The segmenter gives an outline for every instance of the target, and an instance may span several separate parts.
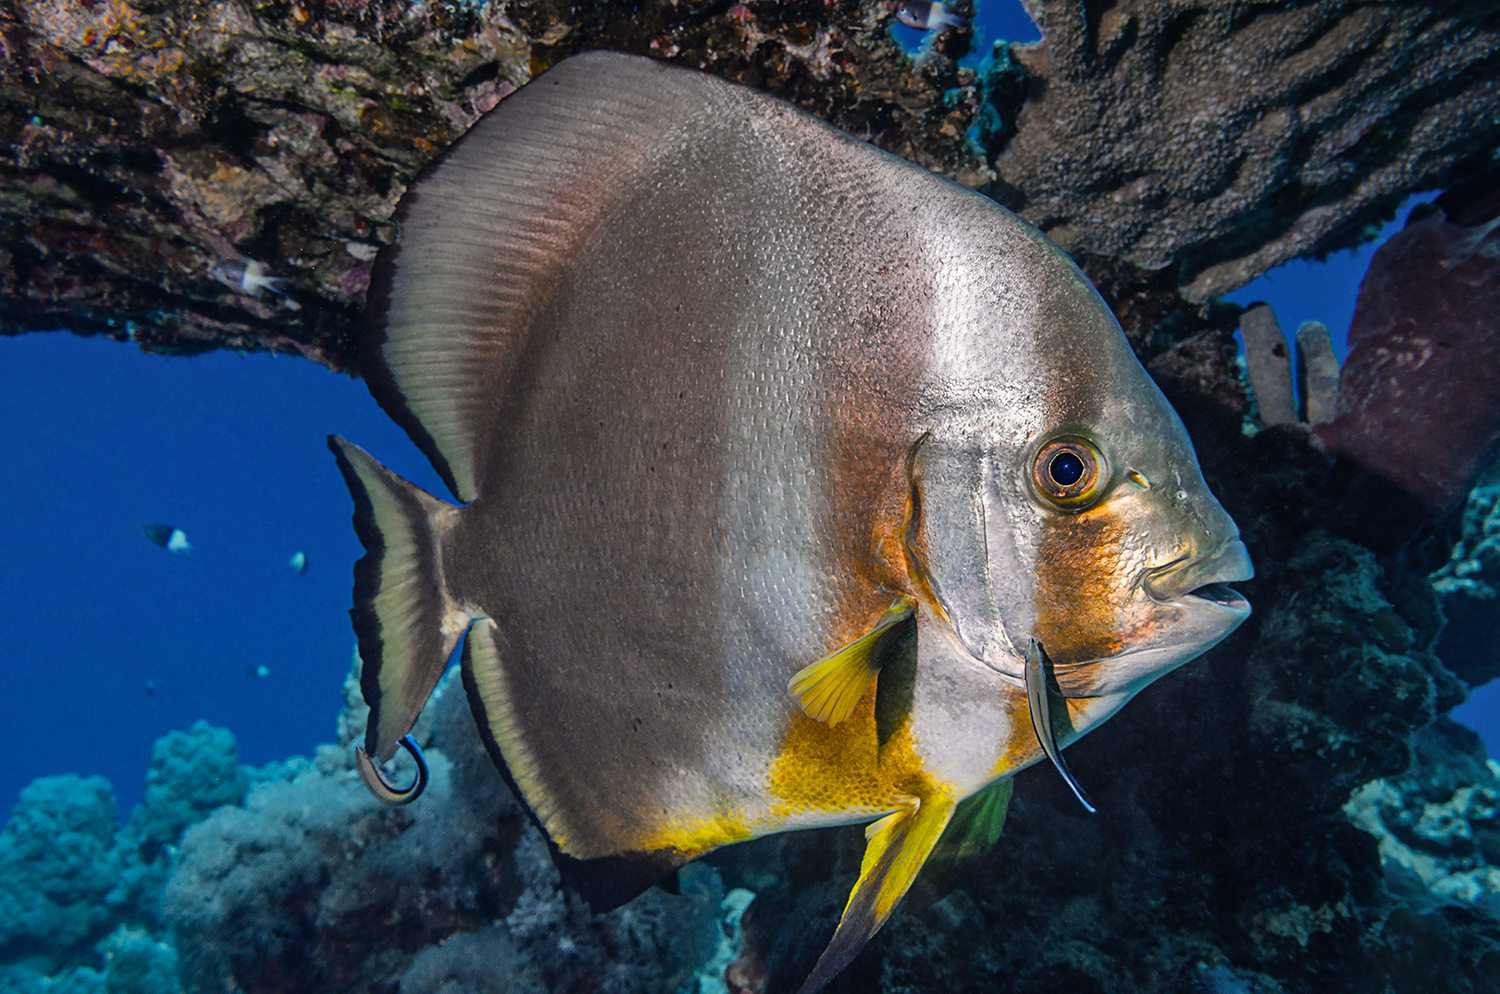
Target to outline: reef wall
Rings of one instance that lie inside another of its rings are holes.
[[[1045,40],[1029,45],[995,44],[990,69],[980,74],[956,65],[972,44],[967,29],[943,32],[914,60],[888,34],[896,5],[880,0],[763,0],[739,4],[658,0],[624,6],[602,0],[418,3],[396,0],[0,0],[0,332],[61,328],[134,341],[148,350],[191,353],[217,347],[290,351],[348,370],[371,258],[394,234],[388,218],[413,174],[504,96],[562,57],[592,47],[631,51],[715,72],[780,94],[859,136],[997,197],[1070,249],[1161,271],[1180,305],[1224,292],[1292,257],[1359,243],[1412,191],[1447,185],[1485,166],[1500,136],[1500,13],[1482,0],[1314,0],[1283,5],[1217,3],[1212,0],[1027,0]],[[285,297],[244,279],[249,264],[288,282]]]

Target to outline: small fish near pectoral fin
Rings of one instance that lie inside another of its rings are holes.
[[[914,615],[915,599],[904,595],[895,599],[870,632],[826,657],[798,671],[788,680],[788,689],[807,716],[833,726],[850,716],[880,671],[885,645],[901,634],[900,624]]]
[[[1057,743],[1053,725],[1055,720],[1052,709],[1052,689],[1056,686],[1051,664],[1039,640],[1034,638],[1030,640],[1024,671],[1029,711],[1034,731],[1043,750],[1088,813],[1095,813],[1096,809],[1086,797],[1081,787],[1071,773]]]
[[[872,823],[866,830],[867,845],[860,874],[833,937],[797,994],[814,994],[845,968],[883,925],[912,884],[952,818],[956,804],[946,792],[937,792],[907,808]]]
[[[355,502],[354,526],[367,553],[355,565],[354,608],[350,611],[358,639],[362,693],[370,709],[364,751],[377,762],[389,760],[417,718],[443,672],[467,620],[449,617],[453,610],[442,576],[441,540],[459,509],[434,497],[389,471],[363,450],[341,438],[330,436],[328,441]],[[370,782],[371,790],[382,796],[378,785]]]
[[[548,787],[539,757],[528,747],[523,725],[512,704],[511,690],[497,641],[498,627],[493,618],[481,617],[471,625],[465,637],[461,660],[461,675],[471,709],[487,752],[515,795],[520,798],[542,834],[564,883],[588,903],[595,913],[605,913],[624,904],[666,879],[695,855],[669,848],[646,852],[624,852],[600,858],[580,859],[562,852],[555,839],[566,837],[559,804]]]
[[[919,910],[930,906],[949,894],[961,883],[965,870],[992,850],[1001,836],[1012,794],[1013,780],[1008,777],[994,782],[958,804],[951,820],[923,867],[907,899],[909,910]]]

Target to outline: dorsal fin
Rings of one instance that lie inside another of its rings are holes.
[[[398,241],[381,251],[373,270],[359,367],[377,401],[412,437],[459,500],[474,500],[486,454],[479,443],[487,437],[523,348],[526,330],[574,249],[609,211],[620,189],[656,159],[691,141],[696,123],[724,98],[724,84],[645,59],[600,51],[573,57],[510,97],[418,175],[397,210]]]

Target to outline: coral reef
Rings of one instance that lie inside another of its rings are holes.
[[[69,775],[39,779],[23,790],[0,838],[0,993],[172,994],[178,990],[176,952],[162,926],[161,895],[182,831],[222,805],[241,802],[247,783],[231,733],[199,721],[189,732],[172,732],[155,743],[143,801],[121,829],[110,784],[102,778]]]
[[[433,774],[427,795],[409,809],[385,808],[364,790],[345,746],[325,745],[312,762],[298,757],[258,769],[237,766],[233,735],[202,723],[157,741],[143,802],[118,832],[112,792],[103,778],[45,777],[25,789],[0,840],[0,994],[170,994],[175,991],[385,991],[417,994],[576,990],[611,992],[723,991],[722,972],[737,954],[739,917],[754,895],[742,889],[726,895],[715,870],[703,865],[684,869],[675,895],[657,889],[609,915],[594,915],[580,899],[564,892],[544,840],[517,805],[482,747],[462,693],[444,693],[452,679],[440,687],[420,730]]]
[[[1099,4],[1059,0],[1026,0],[1045,40],[1009,49],[1004,78],[990,82],[990,149],[998,179],[989,191],[1070,249],[1118,257],[1151,270],[1173,266],[1189,301],[1227,292],[1286,260],[1357,244],[1413,190],[1445,186],[1499,141],[1500,14],[1490,5],[1454,0],[1393,3],[1329,0],[1282,5],[1223,4],[1207,0],[1128,0]]]
[[[1353,823],[1376,838],[1389,885],[1400,891],[1415,909],[1429,911],[1446,905],[1461,908],[1481,906],[1492,916],[1500,915],[1500,789],[1500,763],[1487,758],[1476,733],[1444,718],[1415,735],[1413,766],[1400,776],[1376,779],[1356,790],[1344,808]]]
[[[714,872],[701,867],[685,874],[680,895],[656,890],[607,915],[594,916],[578,897],[564,893],[543,839],[511,796],[483,749],[461,691],[448,690],[452,675],[427,710],[426,746],[433,779],[421,800],[408,808],[387,808],[368,795],[343,747],[325,746],[313,762],[291,763],[252,786],[242,806],[226,806],[187,831],[166,889],[165,913],[180,954],[183,985],[188,992],[221,990],[309,992],[363,990],[434,992],[588,989],[604,992],[674,992],[719,952],[725,896]]]
[[[0,839],[0,919],[0,949],[16,947],[52,957],[73,948],[104,928],[111,918],[105,900],[119,880],[119,858],[111,849],[116,825],[116,808],[110,784],[101,777],[82,778],[67,775],[39,779],[24,789]]]
[[[625,7],[602,0],[409,4],[401,0],[170,0],[166,2],[4,1],[0,6],[0,128],[9,155],[0,176],[0,328],[10,332],[61,327],[131,340],[152,351],[193,352],[216,347],[294,351],[338,369],[350,369],[357,316],[376,250],[395,236],[388,218],[411,176],[507,94],[568,53],[603,46],[669,58],[775,91],[888,148],[976,185],[989,177],[966,135],[978,103],[972,72],[955,66],[968,47],[967,32],[947,32],[918,67],[889,35],[886,4],[776,0],[749,5],[655,2]],[[284,297],[243,278],[250,264],[289,282]]]
[[[1436,649],[1447,666],[1473,687],[1500,677],[1500,642],[1494,635],[1500,628],[1500,551],[1500,464],[1480,480],[1465,501],[1459,520],[1459,533],[1448,559],[1430,578],[1442,601],[1446,623]]]
[[[996,45],[984,75],[957,66],[972,41],[967,29],[942,32],[914,60],[888,34],[895,6],[882,0],[767,0],[730,4],[658,0],[626,6],[599,0],[542,0],[405,4],[399,0],[2,1],[0,17],[0,130],[9,153],[0,178],[0,332],[59,328],[131,340],[152,351],[193,352],[216,347],[294,351],[337,369],[351,369],[358,314],[375,252],[395,235],[389,217],[409,178],[508,93],[569,53],[602,46],[673,60],[768,89],[879,145],[997,196],[1070,248],[1159,269],[1194,302],[1239,285],[1288,258],[1357,243],[1411,191],[1443,185],[1470,173],[1500,138],[1500,13],[1471,0],[1388,3],[1318,0],[1286,8],[1192,0],[1134,0],[1110,4],[1033,0],[1028,5],[1046,39],[1037,45]]]

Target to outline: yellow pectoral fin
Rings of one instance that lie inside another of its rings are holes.
[[[850,962],[890,916],[911,885],[951,819],[956,805],[951,795],[942,791],[916,802],[914,806],[871,823],[866,832],[867,842],[859,879],[853,889],[837,929],[810,976],[799,990],[799,994],[812,994],[824,986]]]
[[[830,655],[798,671],[788,680],[788,689],[805,713],[813,719],[835,725],[851,715],[880,670],[884,645],[896,632],[895,626],[913,616],[915,600],[904,596],[894,600],[872,631]]]

